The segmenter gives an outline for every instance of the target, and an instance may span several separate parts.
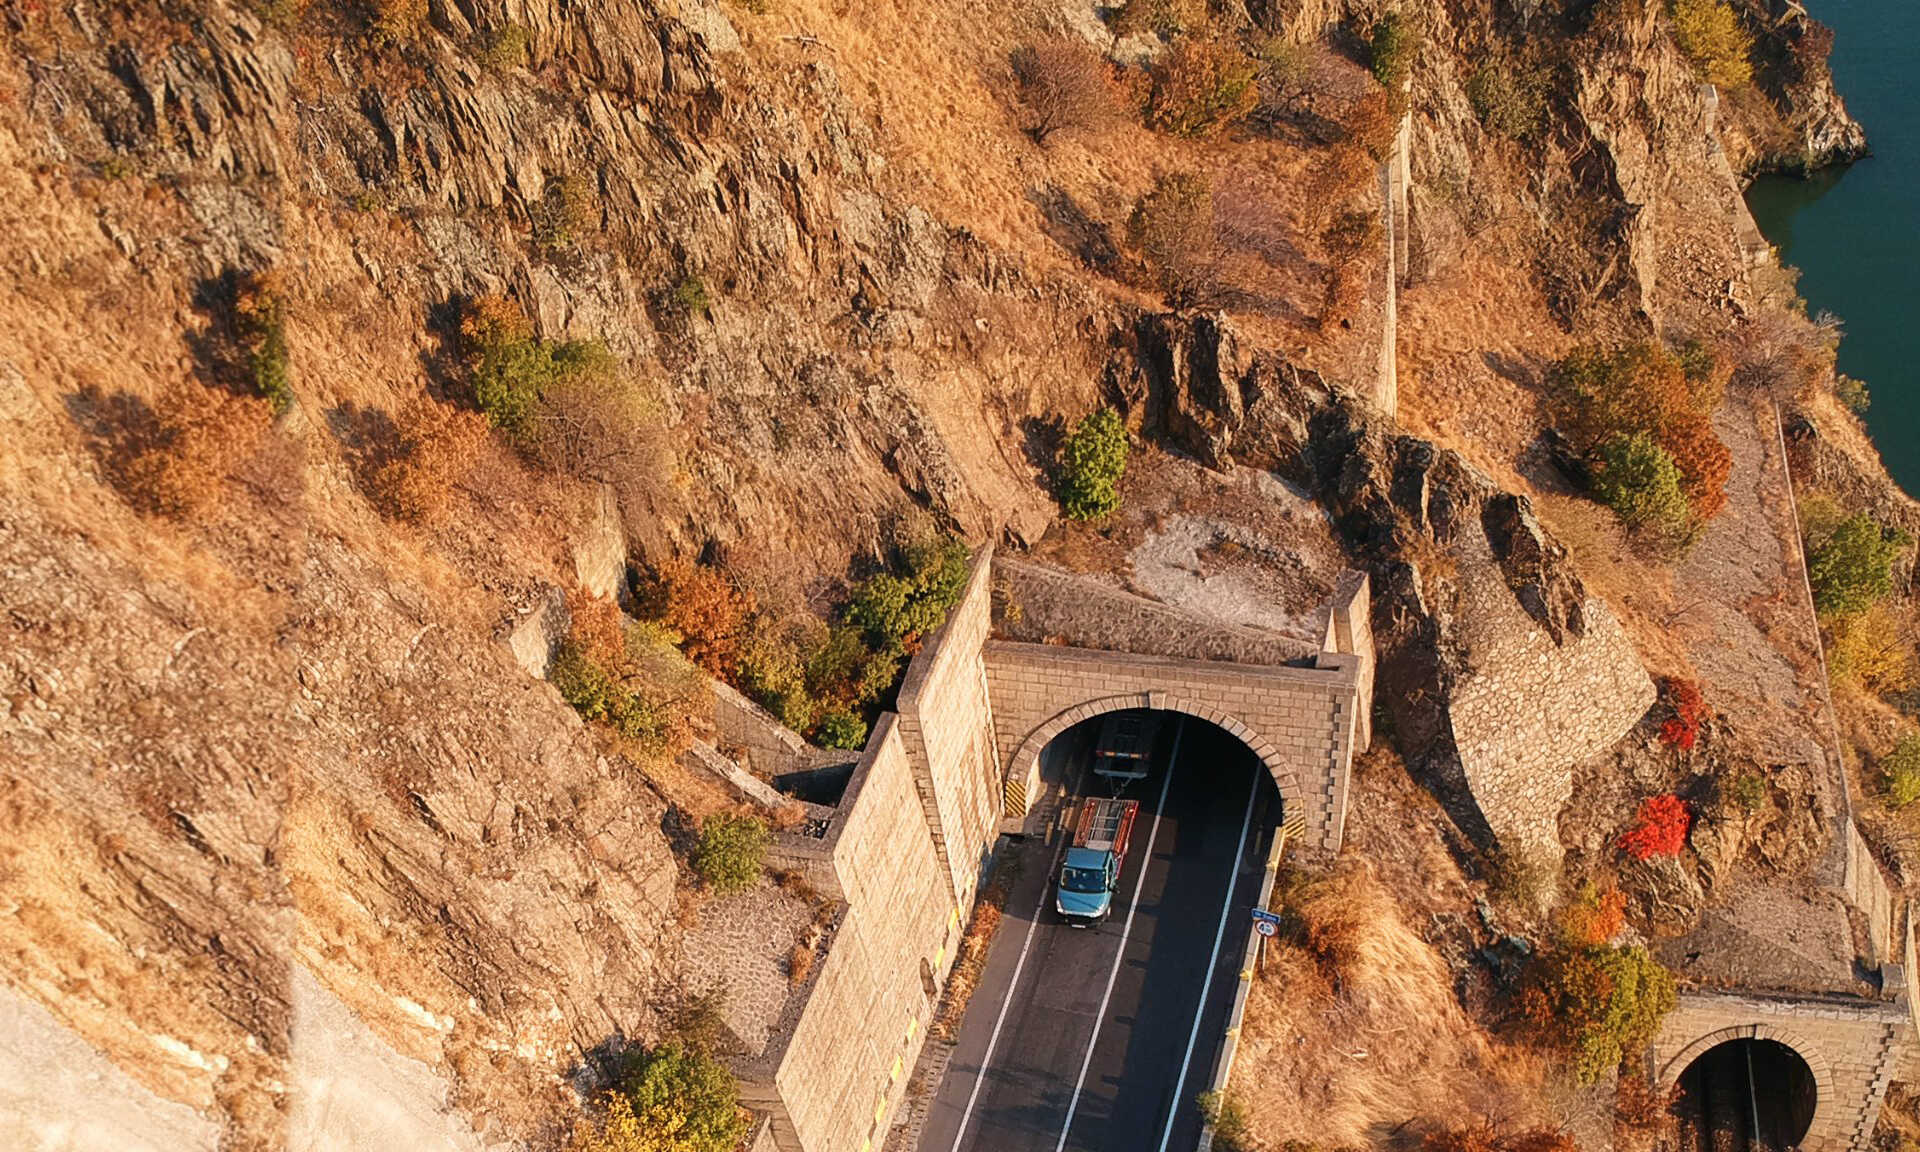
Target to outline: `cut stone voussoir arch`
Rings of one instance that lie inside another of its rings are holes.
[[[1815,1086],[1815,1100],[1812,1126],[1803,1141],[1806,1146],[1819,1146],[1831,1135],[1836,1113],[1833,1073],[1830,1063],[1818,1046],[1796,1031],[1763,1022],[1757,1022],[1721,1028],[1702,1035],[1681,1049],[1656,1071],[1657,1085],[1664,1088],[1673,1086],[1694,1062],[1712,1049],[1730,1041],[1746,1039],[1772,1041],[1782,1045],[1800,1057],[1811,1073]]]
[[[1015,774],[1021,777],[1031,771],[1043,749],[1053,740],[1078,723],[1110,712],[1147,708],[1184,714],[1213,723],[1247,744],[1273,778],[1289,811],[1305,811],[1305,796],[1293,769],[1283,762],[1274,746],[1258,736],[1257,731],[1238,717],[1172,692],[1153,691],[1119,694],[1086,701],[1062,711],[1039,724],[1025,737],[1010,763]]]

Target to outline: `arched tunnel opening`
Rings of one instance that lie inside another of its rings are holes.
[[[1810,1066],[1795,1050],[1774,1040],[1744,1038],[1720,1043],[1693,1060],[1679,1078],[1680,1094],[1675,1110],[1680,1122],[1682,1152],[1786,1152],[1799,1147],[1811,1127],[1817,1103],[1817,1086]]]

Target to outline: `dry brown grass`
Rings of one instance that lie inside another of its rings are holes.
[[[1327,878],[1305,885],[1288,904],[1302,925],[1296,942],[1270,944],[1251,995],[1233,1082],[1255,1118],[1255,1134],[1268,1146],[1297,1140],[1324,1147],[1370,1144],[1375,1132],[1429,1116],[1449,1123],[1466,1116],[1520,1129],[1553,1120],[1540,1097],[1547,1073],[1533,1055],[1497,1043],[1463,1012],[1453,994],[1453,975],[1440,955],[1406,923],[1395,900],[1367,864],[1350,859]]]

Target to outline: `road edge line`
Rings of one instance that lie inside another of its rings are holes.
[[[1261,945],[1261,935],[1250,931],[1239,976],[1239,983],[1208,1091],[1218,1096],[1226,1091],[1236,1056],[1241,1026],[1245,1016],[1257,950]],[[1287,841],[1284,824],[1270,846],[1260,894],[1256,906],[1264,909],[1270,903],[1280,863]],[[1203,1116],[1203,1124],[1195,1152],[1211,1152],[1214,1136],[1214,1124]]]
[[[1029,954],[1048,896],[1052,891],[1052,877],[1058,872],[1059,864],[1071,835],[1062,835],[1051,860],[1005,995],[978,1070],[949,1152],[959,1152],[969,1123],[979,1097]],[[1076,777],[1070,777],[1061,783],[1063,798],[1073,795]]]
[[[1253,812],[1258,800],[1262,774],[1261,766],[1257,762],[1252,766],[1252,781],[1234,856],[1228,885],[1183,1060],[1175,1082],[1169,1114],[1157,1152],[1166,1152],[1181,1109],[1181,1097],[1204,1018],[1228,920],[1232,913],[1234,897]]]

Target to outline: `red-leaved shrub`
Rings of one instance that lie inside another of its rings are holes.
[[[1648,798],[1641,803],[1635,825],[1622,835],[1620,845],[1629,856],[1642,861],[1679,855],[1685,844],[1692,817],[1684,801],[1674,795],[1666,794]]]
[[[1694,681],[1676,678],[1666,678],[1662,683],[1662,691],[1673,714],[1662,723],[1659,737],[1666,744],[1684,751],[1693,750],[1708,710],[1699,686]]]

